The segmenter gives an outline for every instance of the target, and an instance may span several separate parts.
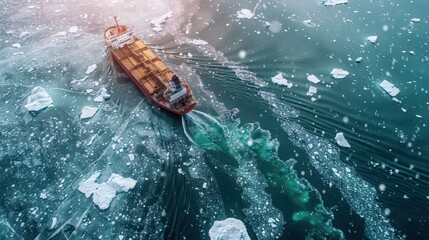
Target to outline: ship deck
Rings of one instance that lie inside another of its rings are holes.
[[[149,94],[159,101],[163,96],[163,92],[167,89],[168,85],[174,74],[164,63],[161,59],[159,59],[149,47],[140,40],[138,39],[133,43],[118,49],[112,49],[112,53],[116,56],[116,58],[128,73],[139,83],[147,90]]]

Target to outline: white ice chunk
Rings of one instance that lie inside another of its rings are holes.
[[[79,29],[77,26],[72,26],[71,28],[70,26],[69,32],[71,33],[75,33],[80,30]]]
[[[107,181],[107,185],[108,184],[118,192],[128,192],[129,190],[134,188],[137,182],[137,181],[131,178],[125,178],[113,172]]]
[[[106,182],[102,182],[94,192],[93,195],[93,202],[102,210],[103,210],[107,209],[110,205],[111,201],[116,197],[116,192],[114,188]]]
[[[89,66],[88,67],[86,71],[87,76],[88,75],[92,73],[97,67],[97,66],[98,65],[94,64]]]
[[[340,4],[347,4],[348,2],[348,0],[327,0],[323,2],[323,5],[328,6],[334,6]]]
[[[418,23],[422,20],[419,18],[413,18],[410,20],[414,23]]]
[[[248,234],[245,226],[242,221],[232,218],[228,218],[222,221],[215,221],[209,231],[209,235],[211,240],[250,240],[250,238]]]
[[[199,39],[193,39],[191,42],[191,44],[197,45],[198,46],[203,45],[207,45],[208,43],[209,42]]]
[[[52,222],[50,228],[51,229],[52,229],[56,226],[57,222],[57,218],[55,217],[52,218]]]
[[[94,99],[95,102],[103,102],[111,98],[110,94],[108,94],[106,89],[105,88],[101,88],[97,93],[97,95]]]
[[[30,96],[29,96],[27,100],[27,104],[24,107],[29,111],[39,111],[53,104],[53,101],[51,97],[50,97],[45,89],[39,86],[33,89]]]
[[[43,199],[47,199],[47,194],[46,189],[43,189],[41,193],[40,194],[40,198]]]
[[[63,31],[59,32],[53,35],[54,36],[66,36],[67,34],[67,32],[66,31]]]
[[[355,59],[356,64],[357,63],[360,63],[361,62],[363,58],[361,57],[359,57]]]
[[[86,180],[80,183],[79,184],[78,190],[83,193],[85,194],[86,198],[90,197],[96,190],[98,188],[99,184],[95,182],[100,175],[102,173],[98,172],[96,172],[92,175]]]
[[[331,74],[334,78],[339,79],[341,79],[347,77],[349,74],[349,72],[341,69],[335,68],[331,71]]]
[[[21,48],[21,44],[20,43],[16,43],[11,46],[14,48],[18,48],[16,49]]]
[[[135,157],[133,153],[129,153],[131,154],[128,154],[128,157],[130,161],[132,161],[136,158]]]
[[[370,36],[366,38],[368,39],[367,40],[374,44],[376,43],[378,37],[376,36]]]
[[[384,90],[390,95],[393,97],[395,97],[400,91],[399,89],[394,86],[395,85],[391,83],[386,80],[382,80],[384,81],[379,84],[383,89]]]
[[[168,19],[172,18],[172,11],[171,11],[167,13],[158,18],[152,20],[151,23],[152,30],[156,32],[161,32],[163,29],[163,25],[167,20]]]
[[[294,85],[293,84],[288,82],[288,80],[284,79],[281,73],[278,74],[271,78],[274,84],[275,83],[280,85],[284,85],[288,87],[289,88],[290,88]]]
[[[320,82],[320,80],[314,75],[311,75],[307,76],[308,81],[309,81],[316,84]]]
[[[335,139],[338,145],[342,147],[350,148],[351,147],[347,140],[346,140],[343,132],[340,132],[336,134]]]
[[[316,88],[312,86],[310,86],[308,91],[307,94],[308,96],[312,96],[317,93],[317,88]]]
[[[84,106],[82,109],[81,116],[80,114],[80,119],[86,119],[91,118],[95,115],[98,110],[98,108],[96,107]]]
[[[237,12],[237,18],[244,18],[251,19],[254,15],[254,13],[249,9],[242,9],[238,11]]]
[[[23,32],[18,36],[21,38],[25,37],[31,34],[29,33],[31,32],[25,31]]]

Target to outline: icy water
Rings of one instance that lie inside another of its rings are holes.
[[[427,13],[429,1],[400,1],[350,0],[348,4],[324,7],[319,0],[239,1],[208,0],[138,1],[117,0],[103,1],[11,1],[0,1],[1,20],[0,27],[0,239],[210,239],[209,230],[215,221],[233,218],[242,220],[251,239],[427,239],[429,235],[429,131],[427,121],[429,117],[429,32]],[[114,15],[118,15],[121,23],[135,26],[138,33],[182,79],[190,84],[198,102],[197,109],[183,117],[171,115],[152,104],[118,68],[109,56],[102,37],[105,29],[112,24]],[[79,190],[80,184],[98,172],[98,183],[107,182],[112,173],[137,180],[135,187],[126,192],[118,192],[106,210],[102,210]],[[37,86],[44,88],[53,100],[53,106],[31,113],[24,107],[31,92]],[[378,85],[385,79],[401,90],[394,98]],[[91,119],[80,120],[81,111],[84,106],[98,107],[98,111]],[[341,147],[336,143],[335,136],[342,131],[351,148]],[[330,72],[335,68],[346,70],[350,74],[342,79],[333,78]],[[104,102],[94,102],[103,86],[112,97]],[[306,78],[313,74],[321,81],[315,84]],[[155,19],[160,25],[157,33],[150,22]],[[374,44],[366,39],[370,36],[378,36]],[[272,78],[277,75],[283,84],[274,83]],[[94,63],[98,67],[92,72],[87,70]]]

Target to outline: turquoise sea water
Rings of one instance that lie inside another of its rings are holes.
[[[215,221],[231,217],[243,220],[251,239],[426,239],[429,213],[429,133],[427,120],[429,116],[428,80],[429,42],[427,11],[429,4],[425,1],[351,1],[347,4],[328,7],[315,0],[295,1],[252,1],[192,0],[149,2],[142,1],[75,1],[23,2],[1,1],[0,74],[1,121],[0,130],[0,239],[210,239],[208,232]],[[195,111],[183,117],[174,116],[161,110],[145,98],[109,57],[102,36],[106,27],[112,25],[114,15],[118,15],[121,23],[135,26],[138,33],[181,78],[190,84],[198,101]],[[77,188],[96,171],[101,172],[100,183],[114,173],[135,179],[137,183],[134,189],[117,195],[107,210],[101,210]],[[37,86],[45,88],[54,101],[53,106],[35,114],[23,108],[32,89]],[[401,91],[394,99],[379,86],[384,79],[392,83]],[[99,107],[96,115],[87,121],[79,118],[83,106]],[[112,98],[102,104],[93,101],[100,87],[105,87]],[[169,12],[160,32],[153,31],[151,21]],[[334,138],[339,131],[343,133],[352,148],[339,147]],[[334,67],[350,72],[345,79],[334,79],[330,73]],[[272,78],[280,73],[293,87],[273,83]],[[238,18],[238,11],[248,9],[253,16]],[[92,74],[84,73],[92,63],[98,66]],[[321,80],[314,84],[306,79],[311,74]],[[317,94],[307,95],[310,86],[317,88]],[[374,45],[366,39],[377,35],[377,41]],[[362,56],[360,64],[354,61]]]

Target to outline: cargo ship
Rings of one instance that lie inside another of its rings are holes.
[[[114,17],[116,25],[110,27],[105,31],[104,36],[106,44],[113,58],[129,76],[146,97],[163,109],[175,114],[183,115],[191,111],[196,106],[196,101],[188,84],[181,81],[177,75],[159,58],[155,55],[151,48],[145,44],[142,40],[135,36],[135,27],[128,27],[124,25],[119,25],[116,17]]]

